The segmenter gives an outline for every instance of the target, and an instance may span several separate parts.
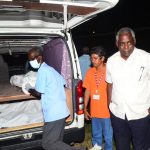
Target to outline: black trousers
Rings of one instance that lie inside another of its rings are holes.
[[[70,146],[63,142],[64,131],[65,123],[65,118],[63,119],[51,122],[48,122],[44,124],[43,131],[42,146],[45,150],[79,150],[75,148]],[[80,149],[82,150],[82,148]]]
[[[134,120],[132,120],[128,121],[127,118],[124,120],[117,117],[111,113],[111,119],[113,130],[115,140],[116,144],[116,149],[119,150],[130,150],[131,142],[132,140],[133,144],[134,150],[150,150],[150,147],[148,147],[148,143],[150,142],[150,139],[147,138],[150,137],[149,133],[150,123],[150,116],[145,117],[145,118]]]

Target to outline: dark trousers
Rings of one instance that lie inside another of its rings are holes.
[[[130,150],[131,142],[132,140],[133,144],[134,150],[150,150],[150,148],[147,147],[147,145],[150,141],[150,139],[147,139],[149,135],[148,131],[150,127],[150,116],[145,117],[145,118],[134,120],[132,120],[128,121],[127,118],[124,120],[117,117],[111,113],[111,118],[114,135],[115,140],[116,144],[116,149],[119,150]]]
[[[43,132],[42,145],[45,150],[78,150],[75,148],[70,146],[63,142],[64,131],[65,123],[65,119],[60,119],[62,120],[59,120],[51,122],[45,123],[43,128]]]

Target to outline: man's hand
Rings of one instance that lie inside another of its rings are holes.
[[[34,89],[29,89],[28,92],[33,96],[38,98],[39,100],[41,97],[41,93],[38,92]]]
[[[91,116],[87,110],[88,109],[84,109],[85,119],[87,120],[91,120]]]

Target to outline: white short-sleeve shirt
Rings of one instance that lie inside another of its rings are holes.
[[[112,113],[116,116],[120,118],[125,119],[125,113],[129,121],[130,120],[131,120],[143,118],[147,116],[148,114],[148,109],[150,106],[150,55],[148,52],[134,48],[134,50],[127,60],[125,60],[121,57],[120,52],[115,53],[115,54],[108,59],[106,69],[106,82],[112,84],[112,95],[111,99],[112,101],[109,106]]]

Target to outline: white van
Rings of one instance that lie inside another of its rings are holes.
[[[67,101],[70,112],[70,116],[66,119],[66,123],[64,141],[68,143],[75,142],[82,142],[84,139],[84,114],[83,110],[84,106],[83,101],[82,80],[76,49],[71,37],[70,30],[80,24],[94,17],[98,14],[115,6],[118,2],[118,0],[4,0],[0,0],[0,150],[10,150],[33,149],[33,148],[41,145],[43,119],[40,101],[34,97],[23,93],[23,88],[19,87],[11,81],[10,81],[11,77],[24,77],[25,74],[28,80],[31,77],[26,74],[31,68],[28,64],[27,59],[27,53],[33,46],[43,47],[44,53],[44,61],[55,68],[65,79],[69,90],[67,92]],[[35,73],[37,70],[31,70]]]

